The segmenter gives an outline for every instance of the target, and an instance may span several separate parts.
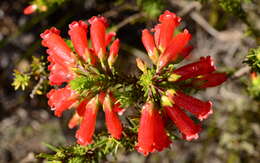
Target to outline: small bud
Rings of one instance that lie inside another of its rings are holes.
[[[168,81],[173,82],[177,81],[180,77],[181,79],[181,75],[176,74],[172,74],[168,77]]]
[[[35,12],[38,7],[36,4],[34,4],[27,6],[23,11],[24,15],[29,15]]]
[[[170,99],[166,96],[162,96],[161,99],[162,106],[172,106],[172,103]]]
[[[141,59],[140,58],[136,58],[137,67],[142,71],[145,72],[147,71],[147,66],[145,62]]]
[[[116,39],[112,44],[110,48],[110,53],[108,59],[108,64],[111,69],[114,64],[118,56],[119,47],[120,43],[119,39]]]
[[[158,59],[159,55],[158,57],[158,52],[155,44],[154,39],[150,32],[146,29],[142,31],[142,41],[145,48],[148,53],[148,54],[150,58],[154,64],[157,64]]]

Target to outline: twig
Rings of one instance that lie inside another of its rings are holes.
[[[123,43],[120,44],[122,45],[120,45],[122,49],[130,53],[131,54],[132,54],[137,57],[140,58],[146,62],[146,63],[151,65],[152,64],[146,53],[145,53],[142,51],[138,49]]]
[[[234,80],[234,78],[238,78],[248,73],[251,69],[249,66],[244,66],[246,67],[243,67],[236,71],[232,77]]]
[[[201,8],[201,4],[198,2],[192,2],[190,3],[188,4],[190,5],[184,5],[183,9],[176,14],[181,17],[182,17],[194,9],[199,10]]]
[[[40,79],[37,84],[33,89],[31,93],[30,94],[30,98],[34,98],[34,96],[36,93],[36,92],[42,84],[46,78],[45,76],[41,76]]]
[[[130,16],[125,19],[113,27],[113,31],[115,31],[115,32],[124,26],[130,23],[135,21],[144,16],[145,16],[145,14],[141,12],[139,13],[137,13]]]
[[[182,16],[186,14],[192,10],[195,9],[195,10],[190,13],[190,17],[198,24],[207,32],[211,35],[219,40],[224,41],[239,40],[243,37],[243,33],[235,30],[227,31],[220,32],[213,27],[203,18],[198,11],[202,7],[197,2],[191,3],[190,2],[188,3],[183,1],[179,1],[177,2],[173,0],[171,1],[171,3],[178,6],[183,9],[178,13],[181,17]]]
[[[118,16],[119,13],[125,10],[129,10],[129,9],[133,11],[137,11],[138,9],[137,7],[132,5],[128,3],[124,3],[123,5],[110,9],[112,10],[107,11],[100,15],[104,15],[103,16],[108,18],[109,17],[114,17]]]
[[[190,15],[193,20],[197,22],[200,26],[210,34],[215,37],[218,38],[219,38],[220,33],[209,24],[198,12],[194,11],[190,14]]]

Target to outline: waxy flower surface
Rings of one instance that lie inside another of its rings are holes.
[[[217,72],[212,59],[210,56],[202,57],[196,62],[179,67],[175,66],[187,57],[192,49],[189,43],[191,36],[187,28],[177,34],[175,30],[180,25],[181,19],[173,13],[169,11],[165,11],[159,18],[159,23],[152,30],[144,29],[142,32],[142,42],[153,65],[150,66],[139,58],[136,59],[137,67],[142,71],[142,75],[138,76],[133,76],[120,74],[115,65],[118,57],[120,43],[119,39],[114,39],[116,34],[113,32],[107,32],[108,24],[106,18],[99,16],[95,16],[88,20],[88,24],[83,21],[74,21],[70,24],[68,33],[70,40],[65,41],[60,35],[60,31],[54,27],[48,29],[41,34],[42,41],[42,45],[47,47],[48,60],[50,64],[48,68],[50,72],[49,79],[50,85],[55,85],[57,89],[53,89],[47,94],[49,106],[54,110],[54,114],[59,117],[68,109],[75,108],[75,112],[68,124],[69,129],[79,126],[76,132],[77,144],[86,145],[93,143],[93,138],[99,113],[102,107],[105,117],[105,122],[108,134],[117,141],[126,136],[129,129],[125,132],[125,123],[122,123],[120,117],[126,110],[126,106],[132,109],[136,109],[140,113],[137,117],[139,124],[130,129],[137,137],[132,146],[139,152],[147,156],[150,152],[160,151],[169,147],[172,142],[170,138],[173,135],[171,130],[173,125],[180,131],[182,138],[189,141],[198,138],[202,129],[200,124],[193,121],[186,112],[188,112],[200,121],[206,119],[209,115],[213,113],[212,102],[208,101],[202,101],[189,95],[191,90],[201,90],[210,87],[214,87],[221,84],[227,79],[226,74]],[[131,119],[131,116],[125,116],[124,119]],[[135,139],[135,135],[128,139]],[[87,37],[89,32],[90,39]],[[141,105],[141,108],[135,107]]]
[[[59,86],[60,88],[51,90],[47,95],[49,100],[48,103],[54,111],[56,116],[60,117],[64,111],[73,107],[76,107],[76,111],[68,125],[70,129],[79,125],[80,125],[76,133],[77,142],[82,145],[86,145],[92,143],[92,138],[94,134],[97,115],[100,107],[103,108],[105,115],[105,120],[108,131],[114,139],[120,139],[122,132],[122,125],[117,113],[123,110],[109,89],[105,82],[99,82],[104,76],[104,74],[111,74],[118,54],[120,41],[117,39],[113,41],[109,52],[107,52],[107,48],[110,44],[115,34],[114,32],[106,33],[107,21],[104,17],[98,17],[94,16],[89,20],[90,26],[90,32],[92,47],[89,47],[87,38],[88,26],[84,21],[74,21],[70,24],[68,33],[75,51],[69,47],[65,41],[60,35],[60,31],[54,27],[46,30],[41,35],[43,46],[47,47],[48,60],[50,64],[48,68],[50,72],[49,80],[51,85]],[[77,90],[77,88],[83,86],[80,84],[86,84],[86,90]],[[92,85],[86,80],[93,80],[96,79],[96,81],[92,81]],[[77,83],[78,79],[80,81],[84,81],[84,83]],[[62,84],[66,84],[66,86],[62,88]],[[97,85],[96,88],[92,86]],[[95,88],[95,91],[91,90]]]
[[[224,82],[227,78],[224,73],[215,73],[216,68],[210,56],[205,57],[201,57],[199,61],[177,68],[176,68],[174,64],[178,63],[187,57],[192,48],[188,43],[191,38],[191,35],[187,29],[175,35],[175,29],[180,23],[180,18],[170,11],[166,11],[160,16],[159,20],[160,24],[157,24],[150,32],[148,29],[144,29],[142,33],[142,42],[153,64],[153,68],[149,68],[141,59],[137,59],[137,63],[138,67],[143,73],[140,84],[144,87],[145,94],[147,98],[147,101],[142,110],[138,138],[137,150],[145,155],[146,155],[150,152],[159,151],[169,146],[171,142],[166,133],[167,133],[161,119],[163,118],[167,121],[167,116],[171,119],[182,135],[184,140],[185,139],[189,141],[198,138],[201,130],[201,125],[194,122],[185,112],[189,112],[201,121],[205,119],[211,114],[213,113],[211,101],[202,101],[184,93],[188,89],[199,89],[216,86]],[[160,137],[163,145],[159,145],[155,138],[156,136]],[[155,132],[156,128],[160,128],[160,131]],[[157,107],[151,107],[155,105]]]

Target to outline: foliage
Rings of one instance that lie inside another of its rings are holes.
[[[86,92],[83,90],[89,89],[93,90],[90,92],[98,92],[97,90],[103,89],[112,83],[117,83],[112,90],[117,100],[120,101],[122,107],[128,107],[133,105],[139,99],[142,104],[144,101],[142,95],[144,91],[147,98],[148,94],[148,88],[151,83],[151,80],[154,74],[153,69],[151,69],[147,74],[143,74],[138,82],[135,81],[134,84],[130,84],[127,82],[121,82],[125,80],[119,77],[119,79],[117,74],[113,74],[113,78],[108,78],[102,74],[97,76],[90,74],[86,75],[85,72],[78,70],[75,71],[81,74],[76,78],[69,83],[72,88],[84,96]],[[114,150],[116,148],[122,149],[123,145],[122,144],[126,135],[122,140],[118,141],[110,137],[104,133],[99,133],[95,138],[95,143],[91,145],[92,149],[89,148],[90,146],[86,147],[76,145],[65,147],[59,147],[57,150],[55,155],[40,154],[39,157],[58,162],[63,162],[67,160],[70,162],[86,162],[86,155],[94,161],[98,161],[100,159],[105,159],[107,154]],[[23,73],[16,71],[14,72],[15,78],[13,84],[16,90],[20,88],[23,90],[30,85],[30,79],[34,79],[38,80],[40,78],[48,75],[45,70],[46,66],[44,62],[35,62],[34,66],[32,66],[32,73]],[[236,16],[240,18],[245,20],[246,14],[242,7],[243,0],[219,0],[219,4],[227,13],[231,13]],[[161,11],[160,10],[164,7],[162,1],[144,0],[137,0],[138,6],[151,18],[158,16]],[[250,51],[245,62],[249,64],[254,71],[259,71],[259,58],[257,49],[255,49]],[[258,76],[258,80],[252,80],[252,85],[248,89],[251,95],[255,97],[259,97],[259,81],[260,81]],[[130,144],[128,143],[130,149],[134,149],[135,140],[134,138]],[[99,83],[104,86],[103,88],[97,87],[96,84]],[[180,77],[176,76],[172,76],[173,80],[176,80]],[[70,48],[73,49],[70,41],[66,42],[71,45]],[[135,127],[135,135],[137,131],[137,124]],[[132,81],[137,79],[130,77]],[[59,5],[65,1],[60,1]],[[101,142],[101,145],[96,145]],[[141,91],[142,87],[144,89]],[[130,120],[134,121],[135,119]]]
[[[122,139],[119,141],[111,137],[106,133],[100,133],[96,135],[94,139],[94,143],[91,144],[87,146],[73,145],[61,147],[57,147],[57,148],[50,145],[48,145],[50,149],[54,151],[56,153],[54,154],[48,154],[42,153],[37,156],[38,158],[42,158],[52,162],[66,162],[77,163],[94,162],[105,161],[108,154],[113,154],[111,155],[115,157],[115,156],[118,152],[119,151],[133,151],[136,143],[137,124],[134,119],[128,119],[128,127],[125,128]]]
[[[246,63],[251,67],[253,71],[260,73],[260,47],[257,48],[251,49],[250,49],[247,55],[245,61],[244,59],[244,63]]]
[[[34,0],[30,2],[32,5],[36,5],[37,7],[37,11],[41,12],[45,12],[51,8],[53,8],[57,6],[62,4],[68,0]]]
[[[164,7],[164,1],[162,0],[136,0],[137,6],[138,6],[147,14],[149,18],[155,18],[160,14]]]
[[[30,76],[28,74],[24,74],[16,70],[15,69],[13,74],[14,76],[14,80],[12,84],[12,87],[13,85],[15,90],[16,90],[20,88],[23,90],[25,90],[25,89],[29,84]]]
[[[33,89],[32,87],[32,92],[30,95],[32,98],[35,94],[40,95],[46,93],[49,83],[48,85],[47,75],[48,75],[47,71],[46,62],[45,62],[43,57],[39,58],[33,56],[32,59],[32,61],[29,68],[23,72],[19,72],[18,70],[14,70],[14,80],[12,84],[16,90],[21,88],[23,90],[31,85],[34,85]],[[35,83],[37,84],[32,84]]]

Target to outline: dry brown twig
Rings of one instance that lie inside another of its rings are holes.
[[[177,1],[171,0],[173,1],[169,1],[174,5],[176,5],[183,9],[177,14],[181,16],[185,15],[190,12],[189,16],[207,32],[214,37],[221,41],[240,41],[243,37],[243,33],[239,31],[235,30],[229,30],[221,32],[218,31],[207,22],[203,16],[198,12],[201,8],[201,7],[200,3],[196,2]]]

